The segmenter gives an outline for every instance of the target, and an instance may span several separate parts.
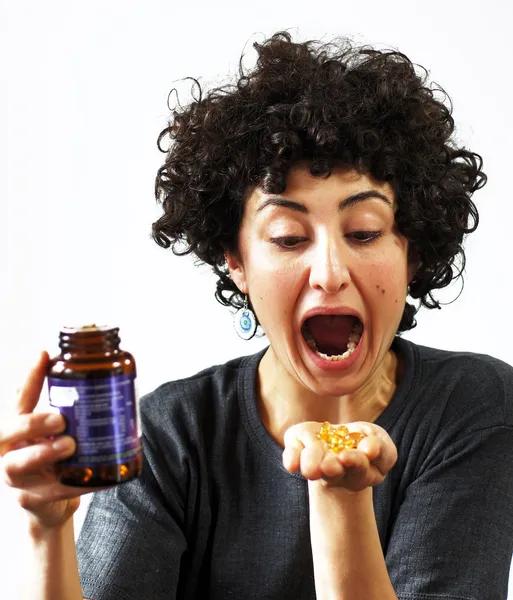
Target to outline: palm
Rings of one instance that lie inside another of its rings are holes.
[[[54,501],[38,508],[37,520],[38,524],[43,525],[48,528],[60,526],[68,520],[77,510],[80,504],[80,497],[76,497],[71,499]]]
[[[350,491],[358,492],[370,486],[379,485],[397,460],[397,451],[393,442],[383,429],[371,423],[361,422],[354,422],[346,425],[353,431],[361,431],[365,437],[358,442],[357,449],[340,450],[331,448],[324,438],[323,424],[315,422],[303,422],[290,427],[285,434],[285,446],[283,458],[284,467],[292,473],[300,469],[304,477],[310,480],[322,480],[327,487],[342,487]]]

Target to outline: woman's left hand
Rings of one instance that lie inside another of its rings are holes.
[[[292,473],[300,470],[305,478],[312,481],[319,480],[329,487],[340,487],[352,492],[358,492],[368,487],[380,484],[397,460],[397,449],[390,437],[384,429],[372,423],[364,422],[344,423],[349,432],[361,431],[366,437],[359,442],[357,449],[345,450],[336,453],[329,449],[328,445],[317,437],[322,424],[317,422],[303,422],[290,427],[284,435],[285,448],[283,454],[283,463],[285,468]],[[332,425],[336,428],[340,425]]]

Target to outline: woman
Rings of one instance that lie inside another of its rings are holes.
[[[293,43],[289,35],[280,32],[256,48],[260,56],[253,72],[241,71],[236,85],[215,89],[174,113],[159,141],[168,134],[173,140],[157,179],[156,192],[165,212],[152,228],[156,242],[179,253],[193,252],[218,274],[217,299],[237,309],[237,331],[247,339],[259,323],[269,340],[268,349],[160,387],[141,401],[145,463],[141,479],[95,494],[77,546],[80,580],[74,550],[72,518],[84,491],[59,486],[44,467],[73,453],[73,440],[61,435],[58,449],[51,441],[29,442],[63,431],[64,424],[33,413],[43,381],[48,358],[44,352],[19,395],[19,416],[0,432],[4,478],[20,491],[19,502],[27,511],[34,548],[33,598],[151,600],[176,598],[305,599],[505,599],[513,542],[513,475],[507,465],[513,449],[513,368],[493,358],[470,353],[453,353],[418,346],[397,336],[414,326],[415,309],[405,301],[408,294],[428,308],[440,307],[431,293],[458,277],[457,260],[464,262],[462,238],[476,228],[478,216],[470,196],[485,183],[480,156],[455,144],[451,113],[402,53],[353,48],[344,40],[327,46]],[[325,440],[326,421],[364,434],[356,449],[337,451]]]

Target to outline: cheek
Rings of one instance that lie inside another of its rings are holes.
[[[406,295],[407,285],[407,269],[402,260],[395,261],[387,260],[374,261],[367,269],[367,279],[369,290],[373,297],[379,299],[381,304],[390,305],[399,305],[403,306]]]
[[[375,283],[375,289],[384,296],[388,294],[393,294],[406,289],[406,276],[402,273],[398,273],[396,268],[394,269],[387,265],[382,265],[375,268],[373,273],[370,276],[371,280]]]
[[[248,283],[253,305],[259,316],[259,321],[271,328],[276,320],[280,322],[282,318],[292,314],[301,284],[301,278],[295,268],[291,265],[266,269],[263,264],[261,268],[252,270]]]
[[[298,261],[288,260],[281,259],[281,260],[268,256],[265,250],[254,254],[248,263],[250,267],[247,272],[248,278],[248,283],[261,295],[265,293],[273,296],[285,293],[289,293],[289,288],[294,287],[300,278],[300,272],[301,268]]]

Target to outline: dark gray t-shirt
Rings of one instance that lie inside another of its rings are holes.
[[[265,600],[311,600],[315,598],[309,530],[307,483],[299,474],[289,474],[281,465],[282,450],[265,430],[257,409],[256,371],[263,352],[205,370],[190,378],[165,384],[141,400],[145,461],[142,478],[95,494],[76,546],[84,596],[96,600]],[[431,349],[397,338],[393,347],[404,357],[404,375],[396,394],[376,422],[388,431],[398,448],[398,461],[382,484],[373,489],[376,519],[390,577],[400,600],[505,600],[513,543],[513,367],[488,356]]]

